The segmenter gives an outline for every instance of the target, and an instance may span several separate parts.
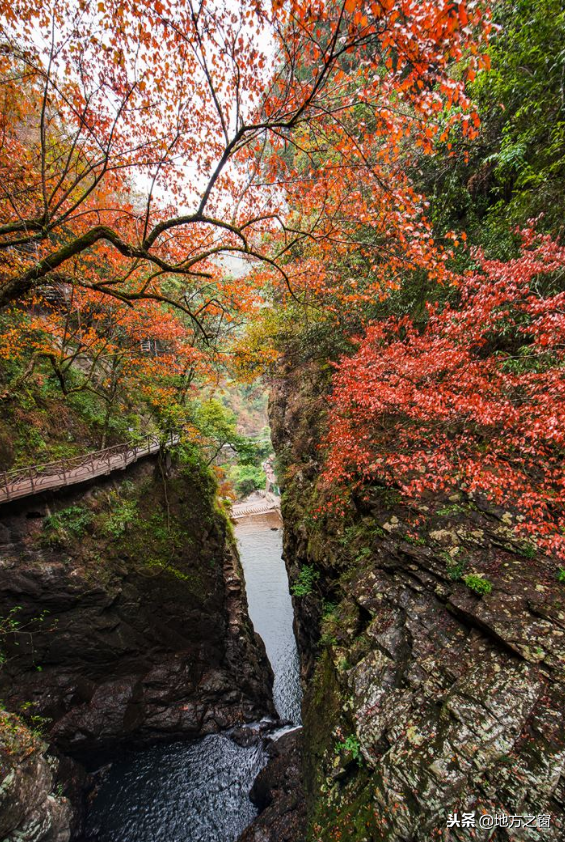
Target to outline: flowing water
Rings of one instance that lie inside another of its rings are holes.
[[[236,529],[242,564],[244,570],[249,611],[254,627],[264,641],[267,653],[275,675],[273,694],[276,709],[281,719],[287,719],[296,724],[301,723],[301,693],[299,673],[299,661],[293,627],[293,610],[286,569],[281,556],[282,549],[280,520],[277,513],[243,519]]]
[[[103,842],[233,842],[257,814],[248,796],[253,781],[266,762],[262,745],[239,746],[226,734],[217,734],[192,742],[177,742],[132,753],[113,764],[100,789],[88,817],[87,839]],[[262,637],[275,674],[274,700],[280,718],[300,723],[300,691],[298,658],[293,630],[293,614],[286,571],[281,555],[282,546],[280,520],[276,513],[246,519],[239,524],[236,530],[245,577],[250,616],[256,630]]]
[[[255,817],[256,810],[247,796],[254,779],[264,765],[263,750],[260,745],[242,748],[225,735],[212,735],[193,742],[180,742],[157,746],[131,755],[113,765],[89,814],[87,837],[105,842],[232,842]]]

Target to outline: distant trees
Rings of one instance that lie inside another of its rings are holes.
[[[261,467],[252,465],[234,465],[229,472],[229,476],[234,485],[235,492],[238,498],[242,499],[249,495],[254,491],[265,488],[266,478],[265,473]]]
[[[565,119],[564,72],[565,8],[561,0],[499,0],[491,5],[495,28],[488,50],[492,70],[480,74],[468,88],[481,120],[478,136],[471,140],[451,132],[448,143],[439,145],[436,157],[421,158],[411,172],[420,190],[426,194],[431,203],[430,214],[437,235],[453,229],[464,229],[473,243],[483,245],[491,255],[504,258],[514,257],[520,242],[514,231],[525,226],[530,219],[536,218],[538,230],[562,236],[565,207]]]

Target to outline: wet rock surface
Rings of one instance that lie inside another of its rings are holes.
[[[256,637],[247,616],[242,572],[222,519],[211,512],[210,505],[187,475],[171,478],[166,504],[182,533],[167,559],[154,558],[161,547],[149,548],[150,530],[140,533],[143,525],[165,506],[162,488],[152,466],[146,465],[128,472],[128,481],[140,485],[139,515],[118,542],[89,535],[60,550],[40,547],[42,521],[53,512],[92,503],[92,497],[102,493],[99,488],[74,496],[34,505],[34,512],[23,508],[3,518],[0,527],[0,616],[14,611],[19,628],[4,641],[8,660],[0,674],[0,694],[9,708],[17,711],[23,703],[31,712],[49,720],[48,737],[60,750],[82,757],[122,743],[136,743],[179,736],[196,737],[271,713],[270,688],[271,674],[261,641]],[[98,554],[94,567],[89,542]]]
[[[321,503],[317,492],[319,426],[323,411],[323,386],[317,373],[298,379],[290,375],[276,386],[271,407],[276,449],[288,468],[283,497],[285,524],[285,557],[294,581],[305,564],[320,575],[311,593],[295,600],[299,643],[306,686],[304,705],[305,786],[310,828],[307,839],[432,842],[436,840],[561,840],[565,838],[565,685],[565,589],[556,578],[556,561],[517,541],[511,513],[492,509],[482,500],[428,500],[417,512],[403,505],[394,489],[375,488],[355,503],[346,525],[330,516],[314,524],[310,511]],[[479,828],[481,814],[508,816],[549,816],[549,828],[525,827]],[[473,813],[475,826],[446,828],[449,813]],[[464,580],[468,573],[491,584],[490,592],[478,594]]]
[[[5,842],[19,842],[24,839],[33,842],[69,842],[73,813],[70,803],[60,792],[55,780],[56,761],[46,757],[47,745],[37,738],[15,717],[0,710],[0,838]]]
[[[270,760],[258,776],[251,791],[251,799],[259,811],[259,816],[243,833],[237,842],[297,842],[304,839],[306,824],[306,814],[302,781],[302,729],[296,729],[271,742],[266,750]]]

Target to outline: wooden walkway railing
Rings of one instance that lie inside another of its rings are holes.
[[[0,473],[0,504],[49,490],[53,490],[78,483],[122,469],[141,458],[158,452],[162,446],[173,445],[178,441],[178,437],[172,436],[165,441],[154,435],[147,435],[139,441],[122,444],[68,459],[22,468]]]

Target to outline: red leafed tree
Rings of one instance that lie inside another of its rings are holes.
[[[305,243],[330,249],[355,246],[359,239],[352,220],[373,221],[382,234],[394,219],[401,253],[409,226],[416,226],[420,208],[405,183],[395,190],[383,176],[406,138],[426,146],[456,118],[473,130],[463,82],[450,79],[449,64],[465,55],[470,77],[481,62],[473,35],[489,28],[475,0],[390,0],[270,4],[255,0],[233,3],[222,0],[102,0],[45,4],[18,0],[0,4],[0,82],[3,88],[0,159],[0,306],[18,300],[55,279],[134,303],[140,299],[173,300],[197,321],[201,311],[191,306],[184,293],[215,282],[221,274],[214,257],[232,252],[275,268],[289,282],[284,266],[290,250]],[[85,258],[110,261],[113,269],[102,279],[85,273]],[[388,196],[389,218],[383,215],[383,202],[371,198],[373,186]],[[173,296],[167,282],[174,275],[184,280]],[[458,106],[449,119],[437,117],[451,103]],[[297,167],[297,157],[284,154],[290,148],[304,156]],[[323,251],[315,255],[317,273],[324,259]],[[314,287],[321,279],[309,271],[309,281]],[[316,171],[317,186],[312,190],[312,166]]]
[[[288,261],[293,291],[302,301],[335,313],[336,317],[385,295],[399,285],[401,273],[408,269],[424,270],[430,279],[444,280],[446,256],[433,240],[426,214],[427,202],[414,189],[407,174],[412,158],[433,150],[436,138],[447,138],[451,126],[458,122],[471,137],[475,134],[478,120],[465,93],[465,81],[486,63],[481,51],[491,26],[483,4],[420,0],[364,2],[349,0],[343,4],[293,2],[281,40],[302,45],[294,60],[298,65],[294,86],[304,90],[328,57],[332,56],[308,117],[288,133],[279,132],[270,142],[275,152],[266,163],[266,181],[283,192],[289,212],[277,241],[280,256]],[[455,61],[463,70],[456,80],[450,73]],[[305,29],[310,37],[301,40],[296,33]]]
[[[210,357],[194,340],[197,336],[179,313],[152,301],[140,301],[135,308],[87,289],[53,289],[52,301],[37,296],[28,310],[15,310],[4,324],[0,340],[0,360],[18,364],[17,373],[4,391],[0,391],[0,401],[12,401],[33,376],[37,382],[43,382],[47,374],[54,377],[65,397],[82,391],[96,395],[103,409],[100,448],[106,445],[112,419],[130,410],[133,404],[144,407],[146,418],[167,426],[167,413],[177,412],[179,422],[185,420],[184,408],[187,400],[193,397],[195,384],[210,381],[215,375]]]
[[[455,488],[486,495],[492,502],[521,511],[520,532],[535,537],[541,546],[565,558],[565,295],[559,282],[565,268],[565,249],[549,238],[524,231],[521,257],[507,263],[486,260],[479,255],[479,270],[460,279],[457,304],[429,308],[429,318],[424,329],[418,330],[409,318],[393,319],[370,326],[356,353],[339,364],[333,393],[325,479],[342,484],[379,481],[396,483],[408,497],[417,497],[427,490],[440,492]]]

